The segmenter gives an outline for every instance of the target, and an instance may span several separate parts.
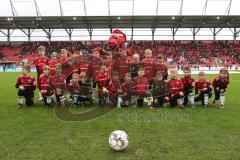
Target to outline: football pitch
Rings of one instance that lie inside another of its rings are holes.
[[[125,160],[140,159],[145,160],[149,159],[156,160],[160,159],[177,160],[193,160],[197,159],[202,160],[236,160],[240,158],[240,101],[239,97],[240,83],[240,74],[230,74],[230,84],[227,90],[226,95],[225,109],[221,110],[213,107],[201,108],[199,103],[192,111],[188,108],[182,110],[178,108],[165,108],[150,110],[143,108],[129,108],[115,109],[104,115],[88,121],[76,121],[72,122],[61,120],[57,118],[54,107],[50,108],[46,108],[42,102],[38,102],[37,92],[35,95],[35,107],[30,107],[16,108],[17,102],[17,90],[15,87],[16,80],[20,73],[0,73],[0,160],[86,160],[110,160],[114,159],[121,160]],[[108,137],[111,132],[118,129],[126,131],[129,137],[129,145],[127,149],[121,152],[113,151],[108,144]],[[86,111],[94,107],[84,107],[72,108],[72,112],[78,113]],[[215,75],[206,75],[212,81]]]

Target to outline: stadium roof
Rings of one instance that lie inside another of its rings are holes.
[[[73,29],[80,28],[78,29],[85,28],[133,28],[193,28],[231,28],[240,27],[240,16],[73,16],[59,16],[55,17],[0,17],[0,29],[29,29],[27,28],[34,29],[59,29],[64,28]]]

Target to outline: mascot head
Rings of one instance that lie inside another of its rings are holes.
[[[115,29],[110,36],[108,40],[108,45],[110,50],[117,50],[117,49],[122,47],[126,41],[126,36],[121,30],[117,29]]]

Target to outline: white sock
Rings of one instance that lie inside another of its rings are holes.
[[[77,103],[78,97],[79,96],[75,94],[74,93],[73,98],[74,103]]]
[[[190,104],[193,105],[195,104],[194,100],[194,96],[191,92],[189,95]]]
[[[135,96],[131,96],[132,103],[133,107],[137,107],[137,97]]]
[[[208,94],[204,94],[204,105],[208,105],[208,98],[209,98]]]
[[[39,100],[42,100],[43,98],[40,90],[39,92]]]
[[[18,96],[18,102],[19,104],[23,104],[23,96]]]
[[[224,105],[225,100],[225,96],[224,93],[220,93],[220,101],[221,105]]]
[[[151,97],[147,97],[147,103],[149,107],[152,103],[152,98]]]
[[[51,102],[51,96],[47,96],[47,104],[50,104]]]
[[[60,100],[61,104],[64,105],[64,100],[65,100],[63,95],[62,97],[61,95]]]
[[[184,101],[184,97],[180,98],[180,102],[179,100],[180,105],[183,105]]]
[[[121,108],[122,98],[122,96],[118,96],[118,100],[117,105],[118,108]]]

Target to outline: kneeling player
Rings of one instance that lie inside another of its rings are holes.
[[[78,100],[80,92],[79,78],[79,74],[77,73],[73,73],[72,75],[72,79],[71,79],[69,84],[68,85],[68,91],[73,99],[73,107],[76,107],[78,103]]]
[[[194,101],[196,102],[201,101],[203,106],[206,107],[208,106],[208,99],[211,97],[212,93],[211,94],[212,90],[210,81],[206,79],[205,74],[204,72],[199,72],[198,77],[199,75],[199,79],[200,80],[196,81],[195,86],[195,93],[196,95]]]
[[[56,74],[50,78],[50,86],[52,90],[53,88],[56,98],[57,102],[57,106],[59,107],[63,107],[65,106],[64,99],[65,101],[64,96],[64,91],[66,83],[66,75],[65,77],[62,73],[62,66],[61,64],[57,64],[56,69]]]
[[[170,73],[172,77],[171,78],[168,82],[168,83],[170,90],[170,105],[171,107],[175,107],[178,103],[177,102],[178,99],[180,99],[179,106],[180,108],[184,108],[183,101],[184,101],[183,84],[181,80],[177,78],[177,71],[175,68],[173,71],[172,69]]]
[[[152,93],[153,99],[153,103],[155,107],[162,107],[163,104],[169,100],[169,97],[168,97],[170,90],[169,92],[169,87],[167,83],[163,78],[163,76],[161,72],[162,71],[157,71],[154,78],[153,85],[153,89]]]
[[[145,97],[147,100],[148,105],[147,108],[149,109],[153,109],[152,104],[152,98],[151,94],[148,90],[149,86],[149,82],[147,77],[144,76],[145,72],[145,69],[142,67],[140,67],[138,71],[138,76],[134,78],[133,85],[132,89],[133,89],[135,97],[132,98],[137,99],[137,104],[135,99],[134,101],[134,107],[136,107],[136,105],[141,106],[143,105],[143,101]]]
[[[191,77],[191,72],[190,68],[184,68],[183,73],[184,71],[184,77],[182,78],[181,79],[183,83],[184,87],[184,101],[183,105],[186,106],[188,102],[188,97],[190,100],[190,104],[193,109],[195,106],[194,99],[194,95],[193,91],[194,87],[194,80],[195,82],[194,78]]]
[[[22,76],[19,77],[15,86],[15,87],[19,89],[18,92],[18,103],[17,107],[19,108],[22,107],[23,103],[23,99],[25,96],[26,101],[26,105],[29,106],[33,106],[34,104],[34,90],[36,89],[35,78],[29,75],[31,69],[30,66],[23,66],[22,69]]]
[[[213,81],[212,86],[213,84],[215,96],[212,102],[212,105],[215,105],[215,101],[220,99],[220,104],[221,102],[220,109],[224,109],[225,96],[224,94],[226,91],[226,89],[229,83],[230,83],[229,78],[229,73],[227,69],[223,68],[224,69],[221,69],[219,74]]]
[[[122,97],[120,97],[120,103],[121,101],[123,106],[128,106],[130,105],[131,95],[131,90],[133,85],[131,77],[131,74],[130,73],[126,73],[124,81],[124,84],[123,82],[121,89],[122,87]]]
[[[86,102],[88,102],[92,104],[93,103],[92,98],[92,94],[91,96],[92,90],[91,85],[88,81],[87,83],[87,77],[86,72],[81,72],[79,76],[80,78],[79,84],[80,86],[80,92],[78,100],[79,100],[81,103],[82,101],[85,106]]]
[[[50,67],[46,65],[43,68],[43,74],[41,74],[39,80],[38,87],[41,91],[41,94],[43,98],[45,106],[49,107],[51,103],[52,102],[51,97],[53,93],[51,89],[50,88],[50,84],[49,86],[50,80],[49,74],[50,70]]]

